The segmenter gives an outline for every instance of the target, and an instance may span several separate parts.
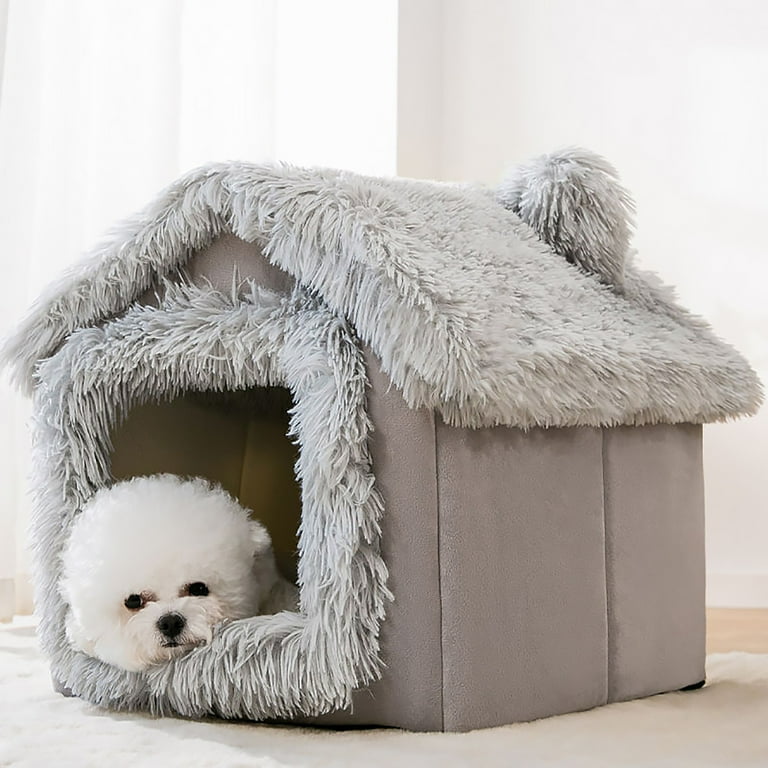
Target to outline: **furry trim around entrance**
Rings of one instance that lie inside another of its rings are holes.
[[[32,522],[41,642],[58,682],[84,699],[115,709],[146,709],[154,713],[199,716],[209,714],[256,719],[320,713],[348,706],[351,691],[373,680],[379,672],[378,633],[388,595],[387,570],[379,554],[380,497],[374,488],[367,443],[370,424],[365,408],[366,375],[362,354],[346,324],[298,288],[287,299],[259,289],[239,298],[201,289],[170,287],[159,308],[137,306],[103,329],[88,329],[74,334],[63,348],[41,367],[36,395],[36,503]],[[109,430],[131,408],[153,398],[170,399],[182,391],[229,390],[272,385],[287,386],[295,396],[290,431],[301,448],[297,468],[303,496],[299,574],[301,611],[243,619],[222,626],[210,644],[145,673],[128,673],[76,651],[65,638],[66,603],[59,597],[60,554],[76,514],[97,489],[109,483]]]

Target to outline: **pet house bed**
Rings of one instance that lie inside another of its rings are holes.
[[[744,360],[627,259],[629,204],[609,165],[588,153],[566,152],[520,167],[500,190],[278,166],[229,164],[206,167],[181,179],[43,297],[4,350],[19,385],[34,395],[36,468],[33,537],[40,634],[57,686],[105,707],[182,715],[461,730],[541,717],[698,684],[704,678],[704,573],[701,424],[755,412],[761,399],[759,382]],[[65,639],[66,606],[58,594],[59,558],[73,520],[90,495],[116,478],[159,471],[204,475],[222,483],[255,509],[272,532],[284,571],[297,567],[301,610],[226,623],[209,645],[143,673],[126,673],[74,650]]]

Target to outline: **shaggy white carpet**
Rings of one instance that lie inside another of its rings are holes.
[[[76,699],[67,699],[52,692],[45,663],[37,649],[31,620],[23,619],[0,627],[0,766],[18,768],[108,767],[217,768],[273,768],[329,766],[451,768],[455,766],[613,768],[636,766],[658,768],[718,766],[768,768],[768,655],[722,654],[709,657],[707,686],[700,691],[669,694],[532,723],[461,734],[420,734],[389,730],[333,732],[297,728],[163,719],[103,712]]]

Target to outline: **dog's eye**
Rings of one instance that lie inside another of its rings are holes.
[[[125,607],[131,610],[138,610],[144,607],[145,602],[143,597],[138,594],[131,594],[125,599],[124,603]]]
[[[209,590],[206,584],[202,582],[195,582],[188,585],[187,591],[190,596],[206,596],[209,594]]]

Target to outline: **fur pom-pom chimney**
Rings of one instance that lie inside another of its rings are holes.
[[[619,183],[617,171],[608,161],[596,154],[580,148],[568,148],[553,153],[540,156],[511,170],[498,188],[498,197],[504,206],[516,213],[538,233],[555,251],[587,272],[596,274],[604,283],[621,288],[624,281],[624,270],[633,223],[634,203],[628,192]]]

